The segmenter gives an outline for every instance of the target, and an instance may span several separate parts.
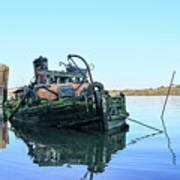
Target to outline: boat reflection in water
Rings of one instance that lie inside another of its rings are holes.
[[[119,129],[115,131],[107,133],[103,133],[91,131],[83,130],[85,131],[79,130],[77,131],[68,129],[64,130],[60,129],[56,129],[50,128],[52,129],[43,128],[45,129],[34,127],[33,128],[22,126],[24,127],[18,127],[17,125],[13,125],[13,130],[18,138],[22,139],[28,147],[28,155],[32,157],[33,162],[41,166],[56,166],[69,165],[67,166],[76,165],[88,165],[88,171],[93,172],[99,173],[104,171],[107,164],[110,162],[112,154],[116,153],[118,150],[122,150],[126,145],[126,133],[128,130],[128,126],[125,126],[122,131]]]
[[[7,126],[7,123],[4,123],[4,122],[0,120],[0,149],[5,149],[7,144],[9,144],[9,138]]]

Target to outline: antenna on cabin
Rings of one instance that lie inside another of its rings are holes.
[[[176,73],[176,71],[173,71],[171,79],[167,93],[163,107],[161,115],[161,118],[165,117],[164,116],[164,115],[168,101],[170,93],[172,88]]]

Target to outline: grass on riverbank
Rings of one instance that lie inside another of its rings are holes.
[[[169,87],[162,86],[157,88],[140,89],[126,89],[122,90],[123,93],[125,93],[125,95],[130,96],[165,96],[167,94],[168,88]],[[170,95],[176,96],[180,96],[180,85],[174,85],[171,90]],[[112,90],[111,89],[110,94],[113,95],[120,93],[122,91],[120,90]]]

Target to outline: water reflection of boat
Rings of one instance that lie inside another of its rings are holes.
[[[118,150],[122,150],[126,145],[126,133],[128,130],[128,126],[122,130],[118,130],[111,132],[107,133],[78,131],[67,129],[68,130],[56,129],[50,129],[38,128],[32,127],[34,128],[21,127],[13,126],[13,131],[15,132],[16,136],[20,138],[25,142],[28,147],[28,153],[32,158],[34,163],[38,164],[40,166],[47,166],[78,165],[76,164],[83,165],[88,165],[88,171],[93,172],[104,172],[106,165],[111,159],[112,154],[116,153]]]
[[[2,149],[6,148],[6,145],[9,144],[9,139],[7,127],[7,123],[5,123],[2,121],[0,121],[0,149]]]

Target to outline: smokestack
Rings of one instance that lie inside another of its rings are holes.
[[[46,83],[47,78],[46,73],[48,70],[48,59],[41,56],[39,58],[35,59],[33,63],[34,65],[34,71],[37,84],[38,83]]]

